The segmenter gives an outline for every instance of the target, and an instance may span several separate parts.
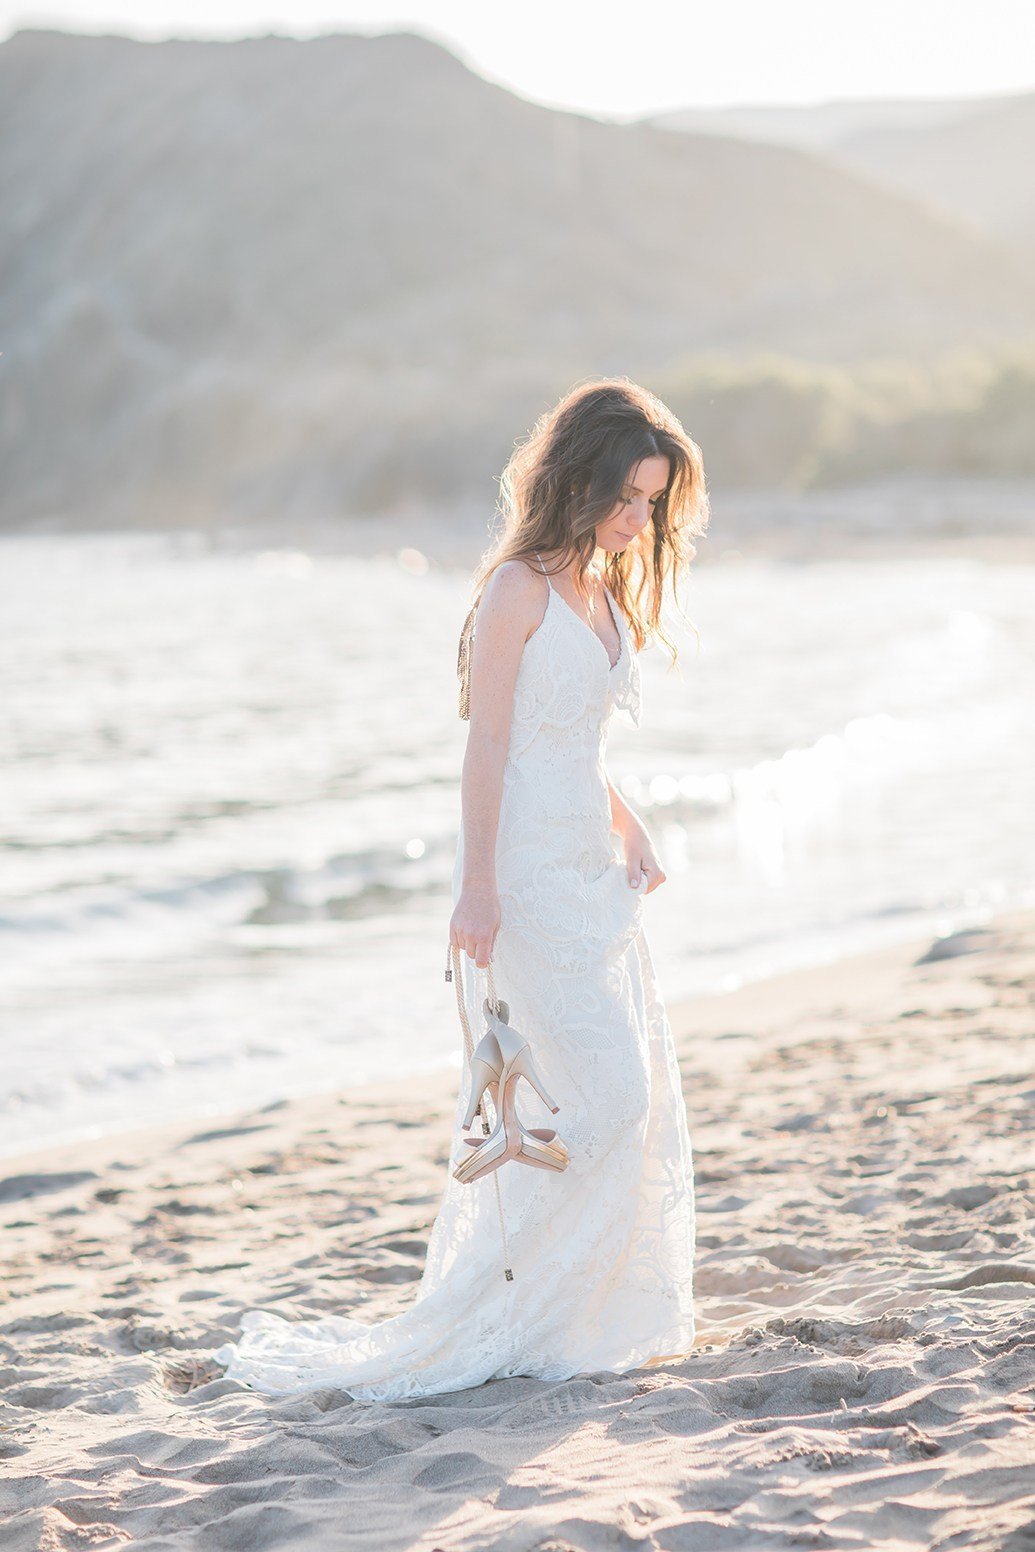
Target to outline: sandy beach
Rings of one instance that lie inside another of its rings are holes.
[[[444,1177],[457,1073],[421,1078],[419,1102],[385,1086],[272,1104],[204,1125],[144,1130],[6,1160],[0,1187],[4,1250],[0,1432],[0,1542],[5,1552],[130,1546],[151,1549],[511,1549],[515,1552],[639,1547],[688,1552],[794,1547],[1030,1549],[1035,1540],[1035,910],[1007,914],[949,940],[912,942],[671,1009],[696,1160],[698,1344],[688,1359],[628,1374],[593,1373],[560,1384],[517,1378],[422,1402],[375,1405],[329,1390],[274,1402],[210,1371],[213,1350],[236,1336],[239,1311],[261,1305],[298,1319],[340,1310],[374,1322],[411,1300]]]

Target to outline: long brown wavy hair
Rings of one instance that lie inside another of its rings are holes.
[[[603,579],[626,618],[638,650],[651,638],[662,642],[675,662],[679,652],[660,621],[667,583],[678,606],[678,583],[696,553],[694,539],[704,534],[710,514],[701,450],[666,405],[648,390],[623,377],[607,377],[580,383],[538,419],[527,439],[516,447],[501,476],[499,509],[503,527],[482,560],[474,578],[474,604],[463,633],[469,638],[477,603],[492,572],[507,559],[532,560],[538,550],[557,553],[556,572],[575,558],[573,577],[580,594],[587,595],[586,574],[596,549],[595,529],[615,512],[631,468],[643,459],[657,455],[669,459],[670,476],[665,492],[653,507],[653,520],[624,551],[607,554]],[[461,637],[460,664],[465,659],[465,639]]]

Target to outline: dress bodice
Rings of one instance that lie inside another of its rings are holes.
[[[569,758],[592,751],[594,758],[599,754],[614,708],[627,710],[635,726],[639,723],[641,699],[640,668],[624,613],[607,593],[622,645],[617,661],[611,666],[607,650],[600,638],[551,585],[546,610],[539,626],[525,644],[516,680],[507,764],[519,763],[537,739],[563,747]]]
[[[620,637],[620,652],[613,666],[603,641],[552,586],[541,623],[525,643],[516,681],[508,751],[504,769],[496,852],[496,872],[504,925],[529,920],[556,967],[571,967],[598,953],[621,954],[638,929],[643,890],[631,891],[613,838],[611,797],[604,762],[607,729],[615,709],[622,708],[637,722],[640,708],[639,665],[624,615],[608,594]]]

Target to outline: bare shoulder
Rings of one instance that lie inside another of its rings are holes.
[[[529,634],[540,624],[548,590],[546,580],[534,565],[519,559],[512,559],[503,562],[494,570],[485,587],[479,606],[479,614],[513,622],[522,627],[524,636]]]
[[[522,559],[512,559],[502,562],[493,572],[486,586],[484,596],[493,596],[513,599],[538,598],[546,587],[546,580],[534,565]]]

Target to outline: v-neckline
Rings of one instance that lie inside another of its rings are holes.
[[[574,609],[557,589],[550,584],[551,595],[556,596],[568,611],[593,637],[603,651],[608,664],[608,675],[614,672],[621,662],[625,648],[625,638],[623,630],[615,614],[610,593],[605,583],[600,584],[607,601],[609,610],[619,638],[619,651],[614,663],[611,663],[610,656],[606,645],[590,624]]]

